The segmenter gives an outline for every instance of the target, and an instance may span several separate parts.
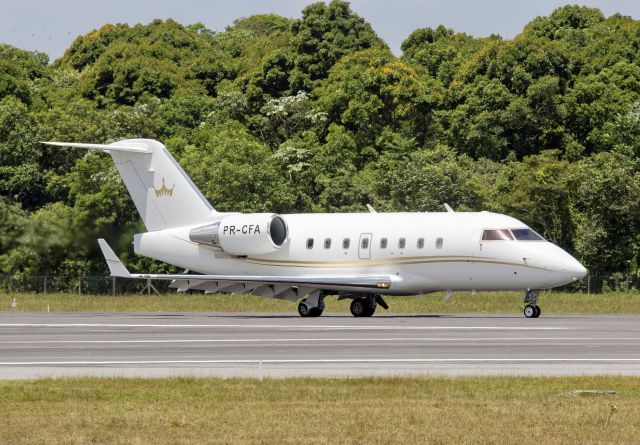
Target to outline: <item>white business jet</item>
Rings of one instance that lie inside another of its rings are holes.
[[[134,252],[186,269],[183,274],[131,274],[105,241],[100,238],[99,243],[112,275],[118,277],[173,281],[171,286],[179,291],[196,290],[258,295],[263,297],[299,301],[298,310],[302,317],[316,317],[322,314],[326,294],[352,299],[351,312],[355,317],[368,317],[374,314],[377,306],[388,307],[381,295],[413,295],[441,291],[521,290],[525,292],[525,317],[539,318],[538,290],[560,286],[582,279],[588,272],[579,262],[561,248],[547,241],[523,223],[509,216],[487,212],[455,212],[446,204],[446,212],[411,213],[377,213],[369,206],[369,213],[320,214],[230,213],[217,212],[181,168],[163,144],[149,139],[130,139],[106,145],[96,144],[49,142],[45,144],[105,151],[111,155],[148,231],[134,236]]]

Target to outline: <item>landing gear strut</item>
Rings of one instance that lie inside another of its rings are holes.
[[[525,294],[524,301],[525,302],[524,315],[527,318],[538,318],[541,313],[541,309],[537,304],[537,300],[539,295],[539,291],[535,290],[528,290]]]
[[[325,306],[324,303],[324,294],[321,292],[310,294],[306,299],[301,300],[298,306],[298,312],[301,317],[318,317],[322,315]]]
[[[388,305],[385,302],[380,295],[370,295],[370,296],[354,298],[350,306],[351,314],[355,317],[370,317],[374,314],[376,309],[378,305],[382,306],[384,309],[388,309]]]

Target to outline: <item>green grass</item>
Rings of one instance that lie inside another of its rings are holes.
[[[11,311],[11,300],[16,297],[17,311],[47,311],[47,305],[51,311],[75,312],[80,311],[113,312],[274,312],[296,312],[297,305],[287,301],[272,300],[260,297],[244,295],[200,294],[173,293],[160,295],[124,295],[116,296],[64,294],[23,294],[0,294],[0,311]],[[442,293],[413,297],[386,297],[390,307],[389,313],[520,313],[523,307],[521,292],[484,292],[473,295],[467,292],[458,292],[448,301],[444,302]],[[542,292],[539,302],[545,314],[596,313],[640,313],[640,292],[625,293],[588,294],[574,293]],[[350,300],[337,301],[336,297],[327,297],[325,312],[348,312]],[[380,314],[385,311],[379,308]]]
[[[197,378],[149,379],[118,379],[82,378],[27,381],[0,381],[0,410],[3,420],[0,430],[0,444],[134,443],[186,444],[197,443],[303,443],[326,444],[359,443],[425,443],[541,444],[637,443],[640,433],[640,378],[624,377],[521,378],[513,377],[477,377],[449,378],[418,377],[410,378],[313,379],[309,378],[272,380]],[[570,392],[585,389],[616,390],[616,396],[574,396]]]

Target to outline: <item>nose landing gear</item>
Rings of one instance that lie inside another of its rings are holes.
[[[541,311],[539,306],[527,305],[526,305],[523,312],[526,318],[538,318],[540,315]]]
[[[527,318],[538,318],[541,313],[541,309],[537,304],[537,300],[539,295],[539,291],[535,290],[527,290],[525,294],[524,301],[525,302],[524,315]]]

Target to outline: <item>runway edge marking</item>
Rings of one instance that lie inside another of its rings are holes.
[[[572,328],[565,327],[545,326],[395,326],[373,325],[270,325],[234,324],[106,324],[84,323],[68,323],[64,324],[52,323],[0,323],[0,328],[7,327],[39,327],[52,328],[75,327],[98,327],[151,328],[241,328],[245,329],[254,328],[265,329],[263,328],[278,329],[333,329],[356,330],[385,329],[383,330],[567,330]]]
[[[65,344],[145,344],[204,343],[270,343],[325,342],[413,342],[436,342],[440,341],[449,342],[474,342],[497,341],[595,341],[599,342],[622,341],[639,341],[640,337],[455,337],[387,337],[373,338],[369,337],[363,338],[340,338],[322,337],[320,338],[283,338],[233,339],[149,339],[127,340],[51,340],[33,341],[7,340],[2,344],[29,345],[35,345],[44,344],[48,345]]]
[[[467,362],[471,363],[516,362],[522,363],[555,362],[583,363],[588,362],[619,362],[640,363],[640,358],[484,358],[480,359],[466,358],[435,358],[431,359],[275,359],[217,360],[151,360],[129,361],[50,361],[16,362],[0,362],[0,366],[41,366],[107,365],[180,364],[300,364],[345,363],[454,363]]]

